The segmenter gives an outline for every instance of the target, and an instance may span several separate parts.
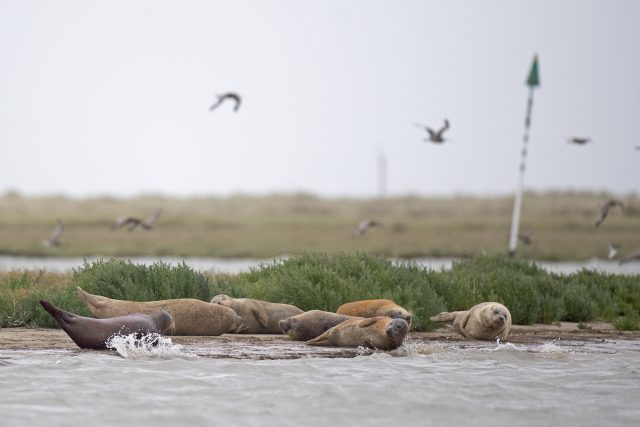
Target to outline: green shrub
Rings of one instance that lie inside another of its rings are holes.
[[[484,256],[455,262],[450,270],[434,271],[412,263],[394,263],[383,257],[361,253],[350,254],[307,254],[265,264],[237,275],[203,274],[194,271],[184,263],[173,267],[160,262],[149,266],[114,259],[85,262],[70,275],[36,271],[0,272],[0,327],[19,326],[55,326],[54,320],[39,306],[39,299],[48,299],[60,308],[84,316],[91,315],[84,304],[75,295],[75,287],[80,286],[87,291],[112,298],[142,301],[178,298],[194,298],[206,301],[218,293],[292,304],[304,310],[317,309],[334,311],[343,303],[363,299],[390,298],[413,313],[413,330],[429,330],[435,327],[428,318],[442,311],[466,310],[482,301],[498,301],[510,309],[514,324],[549,323],[560,321],[589,322],[595,320],[612,322],[620,329],[636,330],[640,321],[640,282],[637,276],[614,275],[586,270],[566,275],[550,274],[535,264],[499,256]]]
[[[83,266],[74,270],[71,285],[74,289],[78,285],[88,292],[105,296],[110,298],[137,301],[148,301],[181,298],[193,298],[207,301],[210,300],[210,280],[202,274],[194,271],[184,263],[173,266],[160,262],[155,263],[150,266],[137,265],[127,261],[112,259],[107,261],[97,260],[90,263],[85,260]]]
[[[225,293],[237,297],[245,297],[292,304],[304,310],[316,309],[330,311],[336,311],[341,304],[357,300],[383,298],[392,300],[409,310],[413,315],[412,328],[418,330],[433,328],[429,317],[445,309],[444,303],[434,290],[430,283],[435,274],[414,264],[396,265],[382,257],[359,253],[354,254],[311,254],[294,257],[256,268],[236,276],[221,276],[215,279],[212,288],[212,293]]]

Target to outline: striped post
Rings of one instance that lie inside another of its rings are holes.
[[[514,256],[516,252],[518,239],[518,235],[524,185],[524,176],[526,168],[526,161],[528,152],[529,132],[530,127],[533,102],[533,96],[534,88],[539,86],[538,67],[538,60],[536,55],[533,62],[532,67],[527,80],[527,84],[529,87],[529,94],[526,113],[525,124],[525,130],[523,138],[523,146],[521,154],[521,161],[519,169],[519,179],[518,186],[516,190],[509,242],[508,252],[510,256]]]

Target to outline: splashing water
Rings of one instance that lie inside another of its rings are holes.
[[[115,349],[121,357],[129,359],[140,359],[157,358],[166,359],[181,358],[185,359],[198,358],[195,354],[184,351],[182,346],[178,344],[174,344],[170,339],[154,333],[145,335],[139,337],[135,334],[123,335],[115,334],[106,341],[107,348]]]

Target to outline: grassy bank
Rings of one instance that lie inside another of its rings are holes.
[[[341,303],[368,298],[389,298],[408,308],[414,315],[413,326],[415,330],[432,330],[435,326],[428,317],[441,311],[464,310],[479,302],[491,300],[500,302],[509,307],[515,324],[552,323],[564,320],[577,322],[602,321],[612,322],[618,329],[635,330],[640,329],[640,277],[597,273],[586,270],[569,275],[558,275],[546,272],[534,264],[498,256],[480,256],[471,260],[455,262],[451,270],[436,271],[411,264],[395,264],[380,256],[361,253],[307,254],[268,264],[237,275],[203,274],[183,265],[172,267],[162,263],[146,266],[115,260],[86,263],[67,275],[29,271],[0,273],[0,326],[54,325],[51,319],[38,305],[38,299],[46,298],[65,309],[83,315],[90,315],[86,308],[72,293],[77,285],[90,292],[118,299],[147,300],[187,297],[207,300],[219,293],[293,304],[304,310],[317,309],[335,311]]]
[[[482,253],[506,253],[513,202],[511,197],[478,198],[474,197],[429,198],[403,197],[380,199],[327,199],[306,195],[276,195],[265,197],[190,198],[186,199],[149,196],[129,199],[100,198],[76,199],[61,197],[25,198],[14,194],[0,197],[0,254],[42,256],[104,256],[167,255],[268,258],[312,252],[332,253],[365,251],[392,257],[443,256],[476,256]],[[606,258],[609,244],[613,240],[621,245],[621,256],[640,247],[640,199],[634,195],[622,199],[628,207],[625,212],[614,208],[601,227],[594,227],[601,205],[610,195],[591,193],[527,193],[524,198],[521,231],[531,233],[532,245],[519,247],[518,257],[525,259],[556,260],[577,260],[595,257]],[[157,208],[164,211],[154,230],[129,232],[124,229],[113,231],[109,228],[119,216],[130,216],[145,218]],[[65,231],[60,247],[43,247],[40,240],[48,238],[57,218],[65,223]],[[367,217],[384,223],[384,227],[373,229],[357,239],[352,234],[358,223]]]

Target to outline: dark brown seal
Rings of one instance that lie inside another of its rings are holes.
[[[55,319],[58,324],[81,349],[107,349],[106,342],[115,334],[125,335],[136,334],[137,338],[153,333],[162,334],[169,331],[173,328],[173,320],[170,314],[163,310],[155,311],[149,314],[136,313],[124,316],[102,319],[97,319],[80,316],[60,309],[46,300],[41,300],[39,304]]]
[[[356,317],[343,315],[320,310],[311,310],[298,315],[281,320],[278,323],[281,331],[289,336],[291,340],[298,341],[306,341],[314,338],[320,335],[329,329],[347,320],[353,319]]]

